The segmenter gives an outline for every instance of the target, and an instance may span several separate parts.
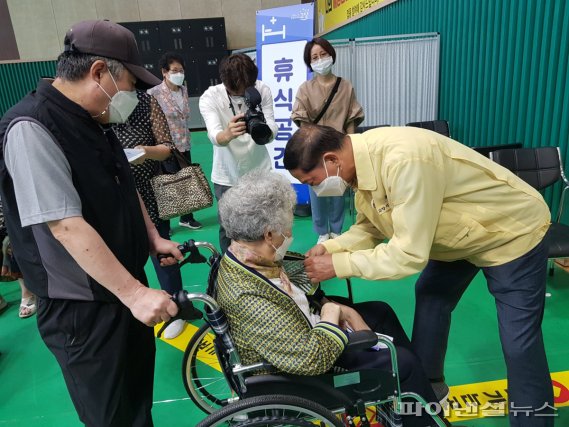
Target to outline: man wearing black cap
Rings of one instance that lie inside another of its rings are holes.
[[[172,264],[182,257],[175,243],[160,238],[136,192],[128,163],[122,149],[107,124],[124,122],[137,104],[135,86],[144,90],[161,82],[141,66],[134,35],[122,26],[108,21],[83,21],[73,26],[65,36],[65,50],[58,59],[57,74],[55,81],[41,80],[37,88],[6,113],[0,122],[0,138],[3,142],[0,158],[0,190],[7,226],[18,261],[31,291],[38,295],[38,327],[43,340],[59,362],[70,394],[81,421],[90,426],[152,426],[151,414],[155,347],[152,326],[175,315],[178,309],[166,292],[148,288],[143,268],[150,252],[170,254],[164,263]]]

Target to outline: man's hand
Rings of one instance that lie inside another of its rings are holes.
[[[233,117],[232,117],[226,129],[222,133],[222,138],[217,137],[217,142],[222,145],[227,145],[232,140],[246,133],[246,124],[243,120],[245,113],[241,113]]]
[[[150,251],[151,255],[163,254],[164,255],[172,255],[161,259],[160,264],[162,266],[167,266],[172,265],[179,261],[183,260],[184,258],[182,254],[178,248],[178,243],[170,240],[164,239],[158,236],[154,240],[150,242]]]
[[[332,261],[332,254],[326,254],[324,255],[316,256],[312,256],[308,258],[304,261],[305,270],[308,276],[312,283],[318,283],[332,278],[336,276]]]
[[[307,252],[305,253],[305,257],[308,258],[314,256],[320,256],[328,253],[327,252],[327,251],[323,244],[318,244],[312,248]]]
[[[178,311],[178,307],[171,299],[170,295],[165,291],[148,288],[144,286],[139,286],[132,296],[129,297],[124,303],[130,310],[135,318],[148,326],[152,327],[159,323],[168,321],[172,317],[176,315]]]

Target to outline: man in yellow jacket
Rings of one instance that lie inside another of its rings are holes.
[[[307,253],[306,271],[315,283],[335,277],[359,277],[370,280],[397,279],[422,271],[416,285],[416,307],[412,341],[429,377],[436,384],[444,386],[444,362],[452,312],[466,288],[481,268],[486,278],[489,289],[496,299],[501,340],[508,371],[511,426],[553,426],[551,414],[553,394],[541,329],[544,308],[550,214],[547,204],[537,191],[509,171],[458,142],[427,130],[409,127],[383,127],[357,135],[345,135],[325,126],[307,125],[295,133],[287,145],[284,156],[284,166],[301,182],[312,186],[317,194],[327,196],[342,194],[349,185],[356,189],[355,207],[358,213],[356,223],[341,236],[316,246]],[[531,407],[530,411],[514,416],[513,408]]]

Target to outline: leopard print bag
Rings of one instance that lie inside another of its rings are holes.
[[[173,174],[168,174],[164,173],[156,176],[151,179],[151,183],[157,204],[160,219],[165,220],[209,207],[213,206],[213,197],[211,189],[203,171],[200,165],[195,163],[189,164],[178,150],[173,149],[173,154],[180,165],[180,170]]]

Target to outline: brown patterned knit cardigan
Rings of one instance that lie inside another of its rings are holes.
[[[318,375],[329,371],[344,349],[347,342],[347,335],[337,326],[327,322],[320,322],[313,328],[304,314],[291,298],[259,273],[238,261],[230,252],[226,252],[221,262],[218,274],[216,299],[227,316],[234,341],[244,364],[266,361],[282,372],[300,375]],[[306,283],[299,285],[297,279],[304,274],[300,267],[303,263],[293,262],[286,270],[290,280],[304,291],[310,291]]]

